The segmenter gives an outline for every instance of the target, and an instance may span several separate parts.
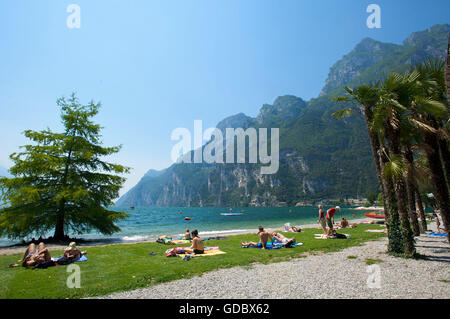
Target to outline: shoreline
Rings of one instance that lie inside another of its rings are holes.
[[[113,239],[94,239],[90,240],[88,239],[84,242],[76,245],[80,248],[101,247],[113,245],[135,244],[151,242],[155,242],[159,236],[151,236],[140,236],[142,239],[133,240]],[[257,230],[255,229],[244,229],[240,230],[235,230],[211,231],[199,232],[200,236],[205,238],[210,237],[216,237],[220,236],[222,237],[249,234],[256,234]],[[23,253],[27,246],[28,245],[17,244],[15,245],[0,247],[0,256],[19,254]],[[50,250],[64,250],[68,245],[56,244],[46,244],[46,247]],[[319,224],[315,223],[313,224],[298,225],[291,225],[294,226],[301,227],[302,229],[313,228],[321,229]],[[362,218],[348,220],[349,224],[358,223],[368,220],[370,218]],[[267,227],[266,230],[271,231],[277,231],[281,230],[283,226],[279,227]],[[168,237],[176,237],[184,235],[182,234],[173,234]]]

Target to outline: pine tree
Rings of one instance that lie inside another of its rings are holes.
[[[73,93],[69,99],[61,98],[56,101],[61,110],[61,117],[65,130],[61,133],[55,133],[48,129],[39,132],[28,130],[23,134],[34,143],[21,147],[23,151],[19,153],[9,155],[14,164],[10,171],[12,178],[0,178],[0,202],[4,203],[0,211],[0,236],[6,236],[12,239],[22,238],[33,235],[44,236],[54,229],[54,239],[63,240],[68,232],[80,234],[95,230],[109,235],[121,229],[114,223],[127,217],[126,213],[107,210],[119,195],[119,191],[125,180],[120,174],[128,173],[130,168],[103,161],[103,157],[119,152],[121,146],[113,147],[102,147],[100,132],[101,126],[93,122],[92,118],[98,113],[101,104],[92,102],[86,105],[81,105]]]

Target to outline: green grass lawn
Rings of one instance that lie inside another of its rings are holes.
[[[257,241],[258,237],[254,235],[243,235],[229,236],[228,240],[206,241],[207,246],[218,246],[227,254],[205,257],[194,258],[189,261],[184,261],[177,257],[165,257],[165,250],[174,246],[155,243],[121,244],[102,247],[87,247],[88,255],[88,262],[75,263],[81,268],[81,288],[68,289],[66,282],[68,277],[67,266],[60,266],[44,269],[8,268],[9,264],[17,262],[23,255],[0,256],[0,298],[79,298],[109,294],[115,292],[134,289],[183,278],[187,278],[200,275],[205,272],[217,269],[238,266],[250,266],[254,262],[265,263],[276,262],[304,256],[308,253],[337,251],[352,246],[359,245],[365,241],[384,237],[385,233],[368,233],[363,230],[370,229],[378,229],[379,225],[360,225],[356,228],[339,232],[352,234],[352,239],[320,240],[315,239],[313,234],[322,232],[317,229],[306,229],[301,233],[283,233],[288,237],[295,237],[299,242],[303,242],[304,246],[287,249],[265,250],[251,248],[246,249],[240,248],[240,241]],[[51,251],[53,257],[59,256],[62,251]],[[156,252],[155,256],[148,255],[148,252]]]

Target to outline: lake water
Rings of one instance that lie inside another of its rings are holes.
[[[187,207],[136,207],[133,211],[129,208],[120,208],[116,207],[112,209],[129,213],[129,218],[118,223],[121,231],[110,236],[105,236],[96,232],[75,236],[87,239],[103,239],[111,241],[137,241],[149,239],[165,234],[169,235],[184,234],[186,227],[191,230],[198,229],[203,236],[214,233],[226,233],[230,231],[256,230],[259,225],[269,228],[281,227],[286,223],[293,225],[301,225],[317,223],[317,207],[255,207],[233,208],[233,212],[244,212],[238,216],[224,216],[220,213],[228,213],[230,208],[210,207]],[[353,218],[364,218],[365,211],[358,211],[342,207],[340,212],[335,217],[337,222],[342,216],[351,219],[353,214]],[[0,238],[0,247],[17,243],[18,242]],[[184,220],[188,216],[192,220]]]

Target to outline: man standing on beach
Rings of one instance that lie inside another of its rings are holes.
[[[340,210],[340,207],[338,206],[328,209],[327,212],[326,219],[328,227],[329,227],[328,232],[328,236],[331,236],[332,234],[334,222],[334,216],[336,212]]]

